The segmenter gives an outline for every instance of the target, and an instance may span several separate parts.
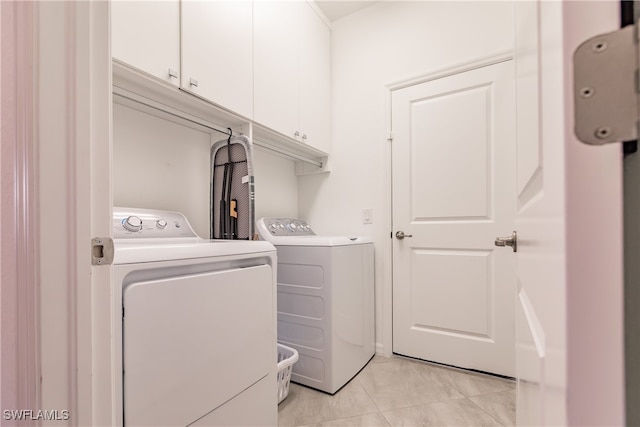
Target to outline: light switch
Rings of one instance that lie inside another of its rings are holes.
[[[362,210],[362,223],[365,224],[372,224],[373,220],[373,210],[370,208],[366,208]]]

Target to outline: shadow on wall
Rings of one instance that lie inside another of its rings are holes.
[[[317,209],[317,205],[322,200],[319,195],[323,188],[327,188],[325,183],[329,180],[330,174],[324,173],[323,174],[307,175],[298,177],[298,182],[299,186],[298,191],[298,198],[299,214],[300,218],[307,220],[313,223],[312,214],[321,210]],[[320,232],[322,228],[314,226],[314,230]]]

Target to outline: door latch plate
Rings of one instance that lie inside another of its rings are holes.
[[[92,239],[92,265],[110,265],[113,263],[114,253],[114,244],[112,239],[108,237],[100,237]]]

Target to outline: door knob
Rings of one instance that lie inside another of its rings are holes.
[[[400,240],[404,239],[405,237],[409,238],[414,236],[407,234],[406,235],[403,231],[399,231],[397,232],[396,233],[396,238]]]
[[[513,252],[517,252],[517,232],[513,231],[512,235],[508,237],[497,237],[494,242],[495,246],[502,246],[500,247],[508,246],[512,247]]]

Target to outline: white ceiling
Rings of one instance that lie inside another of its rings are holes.
[[[377,2],[372,0],[366,1],[329,0],[321,1],[316,0],[315,2],[330,21],[334,21]]]

